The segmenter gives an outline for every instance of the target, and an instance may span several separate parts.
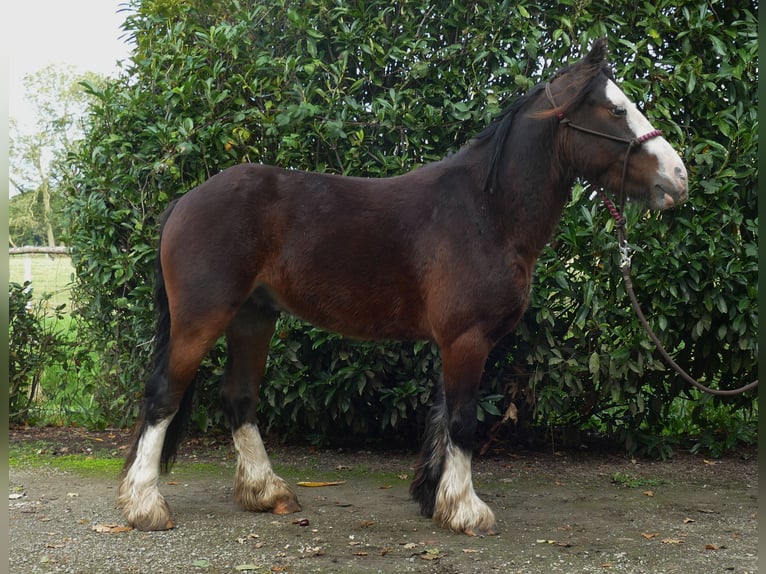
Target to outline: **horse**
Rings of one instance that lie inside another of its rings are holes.
[[[555,229],[577,178],[660,211],[687,199],[687,172],[680,156],[618,87],[607,57],[607,40],[596,40],[586,55],[518,98],[456,153],[393,178],[363,178],[285,169],[267,165],[239,164],[225,169],[171,203],[161,217],[155,292],[157,323],[153,364],[119,487],[118,504],[131,527],[147,531],[174,528],[169,507],[158,488],[158,478],[172,463],[189,415],[196,371],[206,354],[222,335],[228,348],[221,397],[237,455],[233,497],[245,510],[288,514],[302,509],[294,489],[273,471],[255,419],[259,388],[264,378],[270,343],[279,314],[285,311],[326,330],[361,340],[432,340],[439,348],[443,364],[410,491],[422,514],[448,530],[473,536],[497,533],[494,511],[474,492],[470,467],[475,440],[478,391],[487,355],[498,340],[512,330],[528,306],[534,263]]]

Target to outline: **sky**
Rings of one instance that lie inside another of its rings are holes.
[[[7,18],[4,28],[5,40],[9,55],[8,109],[9,115],[24,123],[30,113],[29,106],[25,105],[22,78],[51,64],[67,64],[75,66],[78,72],[92,71],[103,75],[117,75],[117,60],[128,60],[131,46],[126,42],[121,26],[127,13],[123,12],[125,0],[12,0],[3,11]]]

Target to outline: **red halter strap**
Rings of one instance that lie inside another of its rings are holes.
[[[662,131],[656,129],[638,137],[634,138],[625,138],[584,127],[574,123],[566,117],[564,113],[560,111],[556,113],[559,121],[564,126],[569,127],[585,133],[623,143],[628,145],[623,166],[620,194],[620,210],[623,209],[626,200],[625,191],[625,181],[630,153],[635,147],[639,147],[645,142],[651,139],[662,135]],[[600,195],[607,208],[614,218],[618,226],[624,226],[625,222],[625,218],[621,213],[602,191],[600,191]],[[554,109],[558,108],[552,94],[550,87],[550,83],[546,83],[545,88],[546,96]]]

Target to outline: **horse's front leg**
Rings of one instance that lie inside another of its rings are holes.
[[[268,457],[256,423],[259,387],[265,371],[267,356],[276,318],[264,303],[251,300],[238,311],[236,318],[227,330],[227,367],[222,391],[224,407],[230,424],[237,456],[234,484],[235,501],[247,510],[283,514],[301,511],[301,507],[293,490],[283,479],[275,474]]]
[[[419,502],[423,515],[431,517],[443,527],[470,535],[488,535],[496,533],[495,517],[491,509],[474,492],[471,475],[471,461],[477,423],[476,416],[479,384],[490,345],[481,334],[470,332],[442,350],[443,366],[443,389],[439,389],[435,403],[429,415],[423,447],[410,493]]]

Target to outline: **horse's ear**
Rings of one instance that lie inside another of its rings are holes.
[[[607,61],[608,52],[607,39],[605,36],[596,40],[593,44],[590,51],[586,57],[586,60],[593,65],[599,65]]]

